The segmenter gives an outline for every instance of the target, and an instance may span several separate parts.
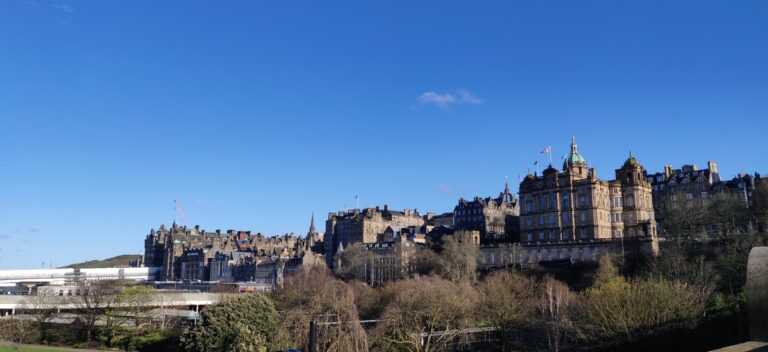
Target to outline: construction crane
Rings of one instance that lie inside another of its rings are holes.
[[[175,208],[177,212],[177,216],[182,223],[183,227],[187,227],[187,224],[180,201],[177,199],[174,200],[175,204]]]

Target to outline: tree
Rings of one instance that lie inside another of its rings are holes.
[[[735,197],[720,194],[721,196],[713,201],[706,209],[707,215],[707,219],[711,229],[716,230],[713,234],[718,236],[721,241],[727,240],[735,233],[739,232],[743,229],[747,229],[749,220],[748,215],[748,209],[743,202]]]
[[[417,248],[415,254],[413,269],[413,272],[420,275],[430,275],[439,272],[441,265],[441,257],[434,251],[428,248]]]
[[[244,351],[260,351],[268,349],[277,325],[277,314],[272,302],[267,296],[260,294],[245,294],[228,297],[217,303],[202,310],[200,322],[183,336],[182,342],[186,350],[202,352],[219,351],[239,351],[238,346],[244,347]]]
[[[435,276],[416,280],[406,280],[391,284],[395,296],[382,314],[381,320],[374,333],[374,347],[378,350],[389,351],[393,350],[426,352],[444,349],[449,342],[454,341],[461,329],[473,326],[473,313],[477,300],[477,292],[467,281],[455,283]]]
[[[150,320],[149,312],[153,307],[147,303],[152,302],[156,296],[156,292],[154,288],[142,285],[133,285],[124,288],[117,292],[112,302],[105,308],[103,316],[104,326],[104,340],[107,346],[111,346],[114,339],[117,335],[119,329],[131,322],[136,326],[140,326],[141,322]]]
[[[546,275],[540,284],[540,295],[538,305],[544,333],[549,350],[555,352],[559,351],[563,349],[568,337],[568,333],[571,327],[571,323],[569,319],[570,291],[567,285],[548,275]]]
[[[761,178],[760,181],[756,180],[756,184],[753,193],[753,201],[751,209],[752,215],[756,222],[758,231],[762,233],[768,233],[768,180]]]
[[[645,272],[645,276],[661,278],[666,280],[685,283],[702,288],[703,293],[710,294],[713,292],[719,279],[711,263],[706,261],[703,256],[698,256],[691,258],[687,256],[685,249],[679,246],[668,246],[659,255],[651,259]]]
[[[22,310],[33,317],[37,324],[42,342],[47,342],[48,338],[48,324],[50,321],[58,311],[61,306],[62,301],[61,298],[53,294],[36,294],[38,295],[27,296],[22,303]]]
[[[659,223],[659,230],[660,236],[671,241],[680,241],[685,242],[691,239],[700,237],[704,234],[707,212],[705,207],[701,206],[689,206],[688,203],[684,203],[673,201],[664,201],[655,206],[656,217]]]
[[[343,251],[336,254],[335,259],[336,266],[334,267],[336,275],[345,280],[357,279],[365,282],[365,271],[366,265],[370,260],[370,255],[362,246],[351,245],[346,247]]]
[[[96,323],[105,313],[110,310],[117,304],[120,291],[130,283],[120,280],[102,280],[97,281],[82,282],[80,286],[75,290],[81,294],[70,297],[68,298],[76,308],[76,312],[83,323],[85,328],[85,338],[87,342],[91,341]]]
[[[30,343],[36,330],[33,326],[32,322],[26,320],[18,319],[12,317],[10,318],[0,318],[0,339],[12,342],[15,351],[20,351],[22,343]]]
[[[635,340],[642,337],[682,326],[692,326],[701,318],[710,295],[699,286],[680,281],[669,280],[662,277],[637,278],[629,281],[609,268],[603,271],[592,287],[582,292],[571,309],[571,316],[581,339],[595,346],[618,344]]]
[[[283,289],[276,292],[273,296],[281,316],[278,332],[275,338],[277,348],[301,348],[309,346],[308,331],[311,321],[319,322],[318,344],[321,351],[366,351],[368,342],[365,332],[360,324],[356,304],[354,290],[350,285],[333,277],[323,267],[315,267],[308,270],[304,270],[286,279]]]
[[[479,248],[473,241],[469,233],[465,232],[457,232],[452,235],[445,236],[441,258],[440,271],[443,277],[452,281],[457,282],[467,279],[473,282],[476,278],[477,268],[477,262],[479,254]]]
[[[511,326],[523,323],[534,314],[536,307],[536,285],[535,281],[515,271],[497,271],[488,275],[478,284],[479,300],[477,309],[478,319],[487,320],[491,326]]]
[[[529,324],[530,318],[536,315],[537,305],[536,282],[529,278],[515,271],[504,271],[494,272],[485,277],[478,285],[479,299],[476,311],[478,321],[494,327],[499,327],[504,331],[500,336],[505,344],[519,337],[520,328]]]

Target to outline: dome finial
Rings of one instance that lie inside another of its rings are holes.
[[[577,146],[575,136],[572,136],[571,151],[571,153],[576,153],[577,151]]]

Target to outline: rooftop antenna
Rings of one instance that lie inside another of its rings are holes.
[[[181,204],[179,200],[177,199],[174,200],[175,204],[175,208],[177,211],[177,215],[179,219],[184,227],[187,227],[186,219],[185,218]]]

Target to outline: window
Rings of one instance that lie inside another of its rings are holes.
[[[533,209],[532,208],[532,202],[531,200],[527,200],[526,203],[526,212],[531,213]]]
[[[687,199],[689,200],[693,198],[693,195],[691,193],[687,193],[686,195],[686,199]]]
[[[562,216],[563,220],[563,224],[569,224],[570,222],[570,217],[568,213],[563,213]]]
[[[544,225],[545,223],[545,218],[544,214],[540,214],[539,217],[539,225]]]
[[[586,220],[586,213],[582,212],[580,214],[580,221],[585,222]]]
[[[528,217],[527,216],[526,221],[528,227],[532,227],[533,225],[533,219],[532,217]]]
[[[587,232],[586,228],[581,228],[579,229],[580,235],[580,237],[584,238],[587,237]]]
[[[581,207],[585,207],[586,205],[586,195],[582,194],[579,194],[579,206]]]
[[[540,231],[539,234],[539,240],[545,240],[544,232],[542,231]]]
[[[556,236],[555,231],[550,231],[550,238],[551,240],[555,240],[556,238]]]
[[[613,197],[612,202],[612,207],[621,207],[621,197]]]
[[[701,196],[702,198],[706,198],[708,196],[707,192],[701,192]]]
[[[550,216],[550,224],[554,224],[553,225],[557,223],[556,213],[555,215],[555,213],[551,213]]]
[[[531,237],[533,237],[532,233],[528,233],[527,236],[527,241],[529,241],[529,242],[533,240],[533,238]]]
[[[562,206],[564,209],[568,209],[570,205],[570,200],[569,193],[565,192],[564,191],[561,198],[562,200]]]
[[[662,182],[663,180],[663,176],[657,176],[656,179],[657,182]]]
[[[556,206],[556,195],[557,194],[553,193],[549,195],[549,207],[550,209],[554,209]]]

